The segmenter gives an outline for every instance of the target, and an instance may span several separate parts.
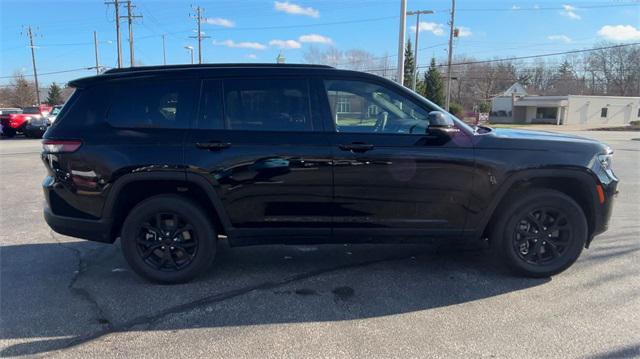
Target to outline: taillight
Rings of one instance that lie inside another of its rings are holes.
[[[76,151],[81,145],[81,141],[77,140],[54,140],[46,139],[42,141],[43,151],[47,153],[68,153]]]

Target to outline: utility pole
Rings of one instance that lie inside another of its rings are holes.
[[[111,5],[111,4],[115,5],[115,16],[116,28],[117,48],[117,67],[120,68],[122,67],[122,51],[121,46],[120,25],[119,4],[119,0],[115,0],[111,2],[105,2],[106,5]]]
[[[27,29],[27,34],[29,38],[29,42],[31,50],[32,61],[34,78],[36,90],[35,89],[36,93],[37,105],[40,105],[40,100],[39,85],[36,66],[35,55],[35,47],[33,41],[33,34],[32,27],[29,25]]]
[[[127,0],[127,16],[121,16],[124,18],[126,17],[128,20],[129,39],[130,61],[130,67],[134,67],[135,65],[134,49],[133,26],[133,20],[136,18],[143,18],[139,15],[132,15],[132,8],[135,8],[131,0]]]
[[[412,90],[415,91],[416,89],[417,79],[418,57],[418,45],[420,28],[420,14],[433,14],[434,12],[430,10],[419,10],[417,11],[411,11],[407,12],[408,16],[412,15],[416,15],[416,21],[415,40],[414,63],[413,75],[412,84]]]
[[[166,57],[165,40],[165,36],[163,33],[162,37],[162,41],[163,57],[163,65],[166,65]]]
[[[96,75],[98,75],[100,74],[99,55],[98,43],[97,32],[95,31],[93,31],[94,42],[95,58],[95,63]]]
[[[404,81],[404,52],[405,42],[406,20],[406,0],[401,0],[400,19],[399,37],[398,50],[398,54],[397,77],[397,81],[401,86]]]
[[[196,10],[196,14],[192,16],[196,20],[197,24],[197,35],[195,36],[189,36],[192,38],[197,38],[198,44],[198,63],[202,65],[202,56],[201,43],[203,38],[209,38],[209,36],[203,36],[201,29],[202,15],[204,11],[204,9],[197,5]]]
[[[453,45],[454,31],[454,27],[455,5],[455,0],[452,0],[451,16],[450,23],[450,33],[448,49],[448,56],[447,75],[446,98],[446,104],[445,109],[449,112],[450,105],[451,83],[451,78],[452,66],[451,68],[452,60]]]

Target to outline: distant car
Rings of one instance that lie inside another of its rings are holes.
[[[23,108],[21,113],[0,114],[0,123],[2,127],[2,132],[3,136],[11,138],[17,134],[22,133],[29,137],[33,132],[25,132],[26,128],[30,121],[44,117],[42,112],[45,108],[48,115],[50,108],[49,106],[34,106],[32,107],[27,107]]]
[[[49,118],[44,116],[37,116],[26,122],[23,132],[26,137],[31,138],[42,138],[47,129],[51,124]]]
[[[2,115],[17,114],[22,113],[22,109],[18,108],[0,108],[0,116]],[[3,134],[3,126],[1,122],[0,123],[0,134]]]
[[[51,111],[48,116],[49,123],[52,124],[56,119],[58,114],[62,108],[64,106],[60,105],[56,105],[52,107]]]
[[[0,108],[0,115],[7,114],[15,114],[22,113],[22,109],[18,108]]]

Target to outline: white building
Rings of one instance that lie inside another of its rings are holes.
[[[594,96],[573,95],[563,96],[540,96],[528,95],[523,87],[519,84],[515,84],[502,94],[493,98],[490,121],[494,123],[542,123],[598,126],[617,125],[625,125],[634,120],[640,120],[640,97]]]

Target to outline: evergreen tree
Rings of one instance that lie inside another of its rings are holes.
[[[415,61],[413,47],[411,41],[409,39],[405,48],[404,61],[404,80],[403,85],[406,87],[411,88],[412,84],[414,71],[415,67]]]
[[[432,58],[429,68],[427,72],[425,72],[424,79],[420,90],[423,96],[436,104],[440,106],[444,106],[445,101],[443,81],[442,80],[441,75],[436,66],[435,58]]]
[[[50,87],[48,91],[48,96],[46,102],[48,104],[52,106],[61,104],[65,101],[62,97],[62,92],[60,86],[59,86],[54,82],[53,82]]]

